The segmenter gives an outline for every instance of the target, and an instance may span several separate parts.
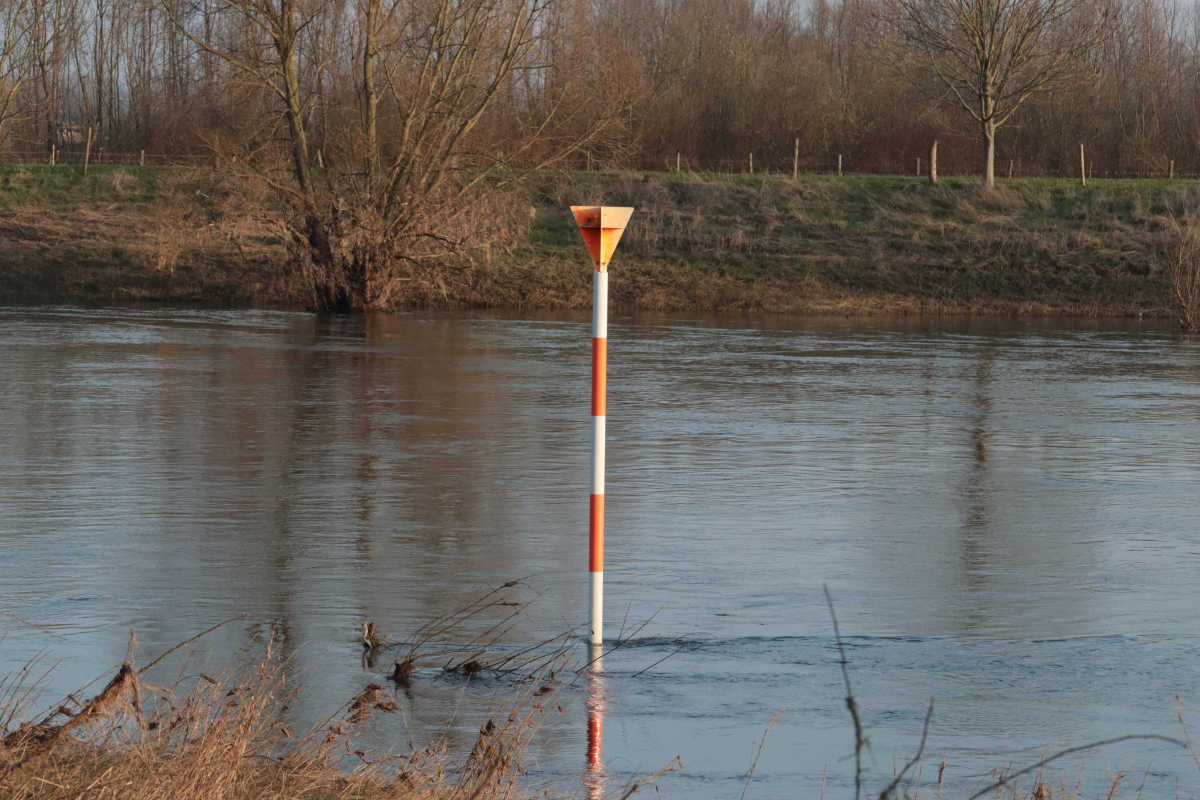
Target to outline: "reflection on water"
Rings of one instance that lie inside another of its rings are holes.
[[[1126,733],[1174,733],[1174,692],[1196,700],[1199,534],[1195,522],[1200,443],[1200,346],[1152,324],[614,318],[610,337],[607,595],[614,616],[647,628],[564,691],[535,744],[535,772],[615,786],[682,756],[683,770],[663,780],[662,792],[704,798],[738,794],[764,727],[781,707],[792,709],[773,730],[746,797],[818,793],[826,765],[830,797],[853,786],[852,744],[822,587],[837,601],[857,695],[873,741],[872,775],[890,778],[890,760],[913,752],[930,696],[937,702],[928,751],[947,760],[947,787],[969,789],[979,774],[1062,741],[1072,745]],[[0,309],[0,606],[62,637],[16,626],[0,644],[0,675],[43,648],[60,663],[54,688],[66,692],[123,657],[128,628],[154,653],[239,612],[252,616],[209,637],[215,659],[273,628],[308,681],[307,700],[292,713],[312,719],[392,671],[386,652],[364,662],[359,631],[368,619],[396,640],[487,587],[525,576],[541,597],[505,641],[516,647],[582,623],[586,612],[589,320],[573,315],[398,314],[336,320],[270,311]],[[437,736],[469,746],[483,713],[509,690],[504,683],[427,673],[401,694],[406,721],[378,721],[378,746]],[[1147,792],[1197,784],[1195,766],[1162,744],[1126,743],[1089,760],[1089,769],[1147,769]]]
[[[589,662],[586,666],[587,696],[585,703],[587,720],[586,757],[586,770],[583,783],[589,800],[597,800],[608,794],[608,777],[605,772],[603,752],[603,721],[607,700],[605,683],[603,675],[603,659],[601,646],[589,644],[588,653]]]

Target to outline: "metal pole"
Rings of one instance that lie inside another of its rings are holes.
[[[602,643],[603,608],[605,457],[607,333],[608,280],[607,264],[597,261],[595,265],[592,336],[592,459],[589,528],[589,642],[595,644]]]
[[[632,208],[573,206],[572,212],[594,264],[592,336],[591,479],[589,509],[589,642],[594,645],[602,644],[603,610],[605,461],[607,332],[608,278],[608,263],[632,213]]]

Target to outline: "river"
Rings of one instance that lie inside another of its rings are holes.
[[[944,760],[950,797],[986,785],[988,771],[1032,764],[1042,752],[1130,734],[1181,735],[1175,695],[1200,706],[1200,346],[1160,321],[816,319],[615,315],[610,319],[606,578],[609,636],[633,631],[629,645],[605,657],[603,678],[564,685],[531,750],[530,774],[570,786],[585,766],[588,692],[603,692],[603,773],[610,789],[681,760],[658,784],[663,797],[736,798],[763,742],[747,798],[853,796],[853,736],[825,590],[833,597],[855,695],[870,737],[866,780],[876,793],[917,749],[930,699],[935,704],[920,770],[927,786]],[[0,646],[0,677],[41,651],[61,695],[123,660],[130,628],[146,654],[159,652],[232,615],[250,614],[195,645],[219,661],[271,626],[308,684],[298,715],[327,713],[391,667],[363,663],[358,629],[368,619],[396,640],[486,588],[523,577],[531,604],[504,642],[517,647],[586,622],[590,318],[581,314],[412,313],[334,319],[281,311],[58,307],[0,307],[0,608],[45,630],[13,622]],[[408,713],[373,723],[377,746],[422,741],[441,732],[467,742],[505,682],[422,675],[399,700]],[[1147,800],[1197,792],[1200,770],[1187,752],[1162,742],[1132,739],[1048,767],[1072,785],[1081,769],[1085,794],[1104,794],[1116,773],[1126,770],[1125,795],[1144,783]]]

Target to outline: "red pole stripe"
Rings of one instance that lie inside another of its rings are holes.
[[[593,338],[592,377],[592,416],[606,416],[606,378],[607,338]]]
[[[598,711],[590,711],[588,715],[587,746],[587,759],[589,767],[596,769],[602,766],[602,746],[603,726],[602,717]]]
[[[604,572],[604,495],[590,494],[589,567],[589,572]]]

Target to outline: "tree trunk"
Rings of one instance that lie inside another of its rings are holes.
[[[382,0],[367,0],[362,60],[362,88],[364,99],[364,133],[366,151],[366,168],[368,184],[373,177],[378,165],[377,128],[377,113],[378,97],[375,84],[374,63],[377,47],[377,29]]]
[[[985,188],[994,188],[995,129],[994,121],[988,120],[982,124],[982,159],[981,178]]]
[[[285,114],[292,146],[295,172],[301,193],[311,201],[313,190],[301,95],[300,80],[296,48],[298,41],[295,0],[282,0],[278,27],[272,33],[280,62],[279,66],[283,83],[285,106]]]

